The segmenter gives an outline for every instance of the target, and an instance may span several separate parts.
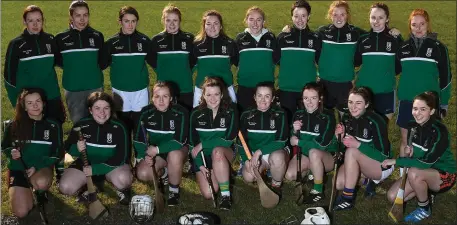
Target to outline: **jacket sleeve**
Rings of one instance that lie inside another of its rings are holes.
[[[451,80],[452,76],[451,72],[449,56],[448,50],[446,46],[442,44],[441,43],[438,47],[440,51],[440,54],[438,64],[440,88],[441,89],[440,94],[440,104],[443,105],[448,105],[449,100],[451,96]]]
[[[189,47],[189,68],[192,70],[196,63],[196,58],[194,56],[194,41],[193,43],[194,39],[194,35],[190,34],[188,35],[190,35],[188,47]]]
[[[315,56],[315,62],[317,66],[320,58],[322,47],[322,41],[318,34],[315,34],[316,40],[315,51],[316,49]]]
[[[276,134],[276,140],[261,147],[260,148],[263,154],[268,154],[274,151],[279,149],[284,148],[286,142],[289,137],[289,128],[287,122],[286,114],[283,112],[279,114],[279,121],[281,125],[280,126],[276,126],[277,131]]]
[[[232,49],[230,57],[230,60],[231,64],[237,67],[238,67],[239,59],[239,51],[237,43],[234,41],[232,41]]]
[[[239,129],[245,140],[246,141],[248,136],[247,127],[247,121],[246,117],[249,113],[244,112],[241,116],[240,121]],[[237,143],[236,141],[238,151],[243,162],[249,159],[246,153],[246,151],[249,151],[252,157],[253,152],[249,150],[251,149],[243,149],[245,148],[242,146],[240,138],[237,138]],[[248,145],[247,141],[246,144],[247,145]],[[247,147],[249,148],[249,146]]]
[[[38,170],[42,168],[49,167],[57,163],[61,157],[62,155],[62,150],[63,144],[62,135],[63,137],[62,128],[59,122],[51,121],[49,122],[55,126],[52,127],[56,128],[52,131],[54,132],[51,147],[51,154],[47,156],[43,156],[43,160],[42,167],[37,167],[36,169]]]
[[[237,135],[239,124],[238,112],[234,106],[228,113],[229,114],[224,117],[230,119],[226,121],[230,121],[230,126],[226,129],[225,136],[225,137],[221,138],[217,138],[209,140],[202,141],[202,147],[205,149],[213,149],[218,146],[224,147],[228,147],[232,146],[233,142],[233,141]]]
[[[278,64],[280,57],[280,49],[278,45],[277,38],[273,35],[275,34],[271,34],[273,37],[272,45],[273,55],[273,65],[276,66],[274,65]]]
[[[109,39],[103,46],[100,53],[100,68],[101,70],[105,70],[110,65],[112,61],[111,50],[111,42]]]
[[[361,43],[361,39],[360,37],[358,41],[357,41],[355,54],[354,55],[354,66],[357,67],[361,66],[362,64],[362,52],[360,51]]]
[[[63,58],[61,52],[61,48],[59,40],[60,39],[60,35],[56,35],[54,39],[56,44],[56,51],[54,56],[55,58],[55,64],[60,67],[63,68]]]
[[[426,152],[422,157],[418,158],[413,156],[413,158],[405,157],[401,157],[396,160],[396,165],[403,167],[415,167],[421,169],[425,169],[430,168],[438,161],[445,151],[449,150],[450,144],[450,140],[449,135],[446,129],[436,129],[435,128],[436,132],[430,144],[431,148],[425,150]]]
[[[116,168],[126,163],[127,159],[127,154],[130,144],[128,139],[129,135],[124,125],[120,123],[115,122],[116,125],[118,125],[117,132],[117,138],[112,140],[116,140],[116,153],[104,163],[93,164],[91,165],[92,169],[92,175],[102,175],[106,174],[110,172]]]
[[[104,69],[102,62],[102,52],[104,48],[105,42],[103,34],[100,32],[99,31],[100,37],[99,36],[101,44],[101,45],[99,49],[98,56],[98,63],[101,70],[105,69],[106,67]],[[103,80],[103,75],[102,78]]]
[[[147,63],[155,70],[157,67],[157,57],[158,53],[156,36],[155,36],[151,39],[150,44],[150,46],[149,51],[146,58]]]
[[[78,125],[80,124],[76,123],[71,130],[69,135],[67,139],[64,143],[64,148],[66,153],[70,154],[71,156],[75,158],[80,157],[80,153],[77,148],[77,143],[79,139],[78,132],[74,131],[74,128],[80,126]]]
[[[403,37],[400,35],[398,35],[396,39],[397,43],[396,42],[397,47],[397,51],[395,57],[395,74],[398,75],[400,74],[402,70],[401,66],[401,62],[399,58],[397,57],[398,51],[399,50],[401,45],[403,42]]]
[[[198,116],[198,110],[193,110],[190,117],[189,139],[189,151],[192,151],[193,148],[200,143],[200,139],[198,131],[196,130],[197,126],[197,122],[196,120]],[[202,164],[203,166],[203,159],[199,156],[201,155],[197,155],[197,157],[193,159],[197,168],[199,168]]]
[[[11,41],[8,46],[5,59],[4,76],[5,86],[7,93],[9,99],[13,107],[14,108],[16,104],[17,96],[20,90],[18,90],[16,86],[17,80],[17,72],[19,61],[19,53],[18,55],[19,50],[16,49],[16,42],[12,41]]]
[[[186,142],[189,128],[188,113],[184,108],[180,111],[181,122],[178,127],[175,124],[175,132],[173,137],[174,138],[170,140],[160,144],[157,146],[159,150],[159,153],[166,153],[170,152],[174,150],[181,149]]]
[[[375,160],[382,161],[386,158],[391,158],[390,150],[391,151],[390,147],[390,143],[388,137],[388,131],[386,121],[378,115],[372,115],[374,116],[370,118],[371,124],[372,122],[371,128],[372,132],[373,144],[369,143],[361,142],[359,149],[360,151],[366,155],[368,155],[373,151],[379,151],[385,158],[380,158]]]
[[[277,46],[277,50],[276,54],[277,60],[276,64],[279,65],[280,65],[282,49],[283,45],[283,39],[284,35],[282,32],[278,34],[276,41]]]

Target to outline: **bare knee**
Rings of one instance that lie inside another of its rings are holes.
[[[389,202],[393,203],[395,201],[397,193],[398,190],[393,190],[392,188],[388,190],[387,194],[387,198]]]
[[[29,213],[31,209],[31,207],[28,207],[24,206],[22,207],[15,207],[12,211],[15,216],[19,218],[23,218],[27,216]]]
[[[67,195],[74,195],[80,187],[76,185],[75,184],[72,180],[62,180],[59,184],[59,190],[62,194]]]
[[[148,181],[152,180],[151,172],[153,171],[148,171],[145,169],[137,169],[136,174],[137,178],[142,181]]]
[[[291,169],[289,171],[288,169],[286,173],[285,174],[285,179],[290,180],[288,181],[292,181],[296,180],[297,175],[295,170]]]
[[[212,154],[212,158],[213,162],[219,162],[223,160],[225,158],[224,153],[224,149],[220,147],[216,147],[216,149],[215,147]]]
[[[50,188],[52,179],[43,176],[36,179],[34,184],[34,188],[38,190],[48,190]]]
[[[408,176],[407,177],[409,182],[414,183],[418,181],[423,180],[422,170],[421,170],[417,168],[409,168],[407,174],[408,172]]]
[[[322,156],[321,155],[320,153],[319,155],[320,151],[321,150],[314,149],[310,149],[309,154],[310,163],[312,163],[314,161],[316,162],[321,161]]]
[[[178,151],[174,151],[170,152],[167,158],[168,165],[169,164],[176,166],[183,164],[185,156],[182,152],[177,150]]]
[[[270,168],[276,168],[281,167],[285,165],[285,160],[283,154],[279,153],[272,153],[269,158],[268,161],[270,165]]]
[[[124,171],[123,172],[118,174],[118,177],[117,175],[114,182],[113,180],[113,184],[117,187],[116,188],[120,189],[124,189],[130,187],[132,183],[133,179],[133,177],[131,173]]]

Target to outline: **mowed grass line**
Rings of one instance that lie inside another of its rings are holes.
[[[283,198],[277,208],[264,210],[260,205],[257,189],[251,186],[245,185],[241,179],[237,177],[232,187],[234,200],[233,208],[229,213],[212,209],[210,201],[203,200],[194,177],[185,177],[181,189],[182,204],[175,208],[167,208],[164,215],[155,215],[154,224],[173,224],[180,214],[196,210],[215,211],[222,219],[223,223],[254,224],[277,223],[293,215],[300,221],[307,206],[297,207],[294,202],[293,184],[286,182],[283,191]],[[266,25],[277,35],[283,26],[290,23],[290,6],[293,1],[235,1],[177,1],[177,5],[183,12],[183,30],[196,34],[199,30],[202,13],[208,9],[218,9],[224,17],[224,27],[228,35],[234,38],[236,34],[244,29],[243,20],[246,9],[252,5],[257,5],[263,8],[267,15]],[[390,25],[399,29],[405,38],[408,32],[407,19],[413,8],[424,8],[430,13],[433,31],[438,33],[439,40],[448,46],[453,75],[456,75],[455,63],[456,59],[456,26],[454,22],[456,17],[456,2],[442,1],[393,1],[388,3],[391,10]],[[2,73],[8,42],[22,32],[23,26],[21,21],[22,11],[27,5],[34,4],[39,5],[45,13],[45,31],[55,34],[68,28],[68,9],[69,1],[6,1],[2,2],[1,55]],[[160,21],[161,11],[168,2],[138,1],[123,2],[119,1],[93,1],[89,3],[91,8],[91,26],[103,33],[106,40],[118,31],[117,14],[120,6],[129,5],[136,7],[140,14],[140,21],[138,30],[151,37],[163,29]],[[387,202],[385,195],[393,180],[389,179],[378,187],[378,194],[372,201],[362,199],[363,190],[358,193],[356,209],[346,212],[336,212],[335,222],[339,224],[366,224],[393,223],[386,217],[391,204]],[[87,218],[86,208],[74,203],[74,198],[62,196],[53,186],[51,201],[47,206],[50,219],[54,224],[97,224]],[[456,187],[450,191],[437,197],[438,204],[434,207],[433,216],[427,223],[440,224],[456,224]],[[103,202],[111,209],[111,217],[102,222],[109,224],[129,224],[127,207],[118,205],[116,196],[110,185],[106,185],[106,192],[99,195]],[[351,1],[352,23],[365,29],[369,29],[368,18],[368,11],[371,1]],[[325,17],[330,1],[311,1],[312,9],[310,28],[314,30],[321,25],[329,23]],[[444,121],[448,126],[452,137],[452,148],[455,154],[456,121],[455,94],[453,94],[450,104],[448,116]],[[5,169],[6,159],[2,157],[2,215],[10,215]],[[13,110],[7,98],[3,84],[1,94],[2,121],[13,117]],[[399,144],[399,131],[393,120],[390,124],[389,137],[396,154]],[[135,181],[134,192],[140,194],[147,193],[152,195],[152,187]],[[36,224],[39,218],[35,211],[23,224]],[[105,90],[110,92],[109,69],[104,71],[105,79]],[[417,206],[414,200],[407,204],[406,213],[411,211]],[[330,196],[330,176],[326,184],[326,196]],[[151,69],[151,85],[155,82],[156,76]],[[68,121],[64,126],[64,130],[69,130],[72,124]],[[60,83],[62,71],[57,68]],[[392,178],[398,178],[397,171]],[[328,198],[324,202],[328,204]]]

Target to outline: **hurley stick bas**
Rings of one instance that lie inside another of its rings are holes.
[[[86,176],[87,182],[87,189],[90,203],[88,208],[89,210],[89,216],[93,219],[97,219],[103,217],[108,216],[109,213],[107,209],[100,201],[97,197],[96,189],[93,183],[91,176]],[[85,167],[89,166],[88,160],[87,158],[86,149],[85,149],[81,151],[82,160]],[[79,140],[81,141],[84,139],[80,127],[76,127],[72,130],[78,132]]]
[[[34,193],[33,186],[28,175],[26,171],[29,169],[26,165],[21,155],[20,159],[19,157],[21,163],[25,170],[24,171],[24,175],[31,191],[32,193],[33,201],[35,206],[38,206],[40,216],[42,224],[45,225],[49,224],[48,223],[48,220],[46,216],[44,203],[40,205],[39,205],[35,194]],[[18,146],[17,150],[20,151],[20,149]],[[14,143],[13,141],[13,145],[14,147]]]
[[[260,170],[254,168],[253,170],[258,184],[259,192],[261,201],[261,205],[265,208],[272,208],[276,206],[279,202],[279,195],[275,192],[266,184],[261,175],[259,171]],[[241,131],[239,131],[238,136],[248,158],[249,159],[253,158],[246,143]]]
[[[217,208],[215,194],[214,195],[214,190],[212,180],[211,170],[207,167],[204,154],[203,151],[200,151],[201,156],[203,161],[204,166],[208,171],[205,175],[206,178],[208,183],[208,187],[210,192],[213,203],[214,208]]]
[[[302,177],[301,169],[302,171],[301,164],[301,160],[302,156],[301,149],[297,144],[296,148],[297,152],[296,150],[297,169],[296,182],[295,188],[295,192],[297,196],[296,204],[298,205],[302,205],[304,201],[306,193],[305,187],[304,184],[304,180]],[[296,137],[299,138],[300,131],[298,130],[296,133]],[[308,178],[309,172],[306,175],[306,179]]]
[[[336,153],[335,152],[336,156],[334,162],[334,171],[332,181],[332,187],[330,201],[328,211],[331,212],[333,211],[333,207],[337,191],[336,188],[336,182],[338,170],[338,166],[339,162],[338,157],[341,151],[342,145],[342,134],[339,134],[338,137],[338,147]]]
[[[164,212],[165,205],[164,200],[164,195],[162,191],[159,186],[158,174],[157,173],[155,169],[155,156],[153,159],[153,165],[151,166],[154,189],[155,197],[154,202],[155,200],[155,206],[157,210],[157,212],[161,213]],[[148,135],[143,122],[141,122],[141,126],[144,137],[144,141],[146,142],[146,145],[145,154],[148,148],[149,142],[149,140]]]
[[[391,219],[397,223],[398,222],[402,220],[404,212],[403,210],[404,200],[404,193],[407,177],[407,169],[405,168],[403,172],[402,177],[401,184],[394,202],[392,207],[388,214],[388,215]],[[408,140],[408,146],[412,147],[412,139],[416,132],[416,128],[412,128]]]

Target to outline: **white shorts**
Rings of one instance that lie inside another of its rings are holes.
[[[200,100],[202,93],[202,89],[201,89],[196,86],[195,85],[194,91],[193,106],[194,108],[198,106],[200,102]],[[227,90],[229,95],[232,100],[232,102],[236,103],[237,102],[236,97],[235,91],[233,85],[232,85],[227,88]]]
[[[386,170],[382,170],[382,172],[381,179],[379,180],[373,180],[374,183],[378,184],[387,178],[391,175],[395,168],[392,164],[391,168],[390,168]]]
[[[115,101],[118,107],[122,106],[122,111],[125,112],[133,111],[136,112],[140,112],[143,107],[148,105],[149,103],[149,93],[148,88],[145,88],[141,90],[132,92],[121,91],[114,88],[112,88],[113,93]]]

